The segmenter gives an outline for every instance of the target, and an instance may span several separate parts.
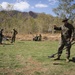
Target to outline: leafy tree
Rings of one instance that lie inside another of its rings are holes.
[[[53,9],[53,10],[58,17],[65,18],[66,17],[72,20],[75,18],[75,0],[59,0],[59,2],[58,7]]]

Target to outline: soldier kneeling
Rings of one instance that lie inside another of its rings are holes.
[[[37,34],[33,39],[33,41],[41,41],[41,36],[42,38],[41,33],[38,37]]]

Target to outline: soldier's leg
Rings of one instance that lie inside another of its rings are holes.
[[[1,43],[1,35],[0,37],[0,45]]]
[[[15,36],[13,39],[13,42],[15,42]]]
[[[1,38],[0,40],[0,45],[1,43]]]
[[[13,43],[13,38],[12,36],[11,43]]]
[[[68,60],[70,57],[70,49],[69,47],[66,51],[67,56],[66,57]]]
[[[61,44],[58,49],[58,55],[56,59],[53,60],[60,60],[61,55],[64,47],[64,44]]]
[[[58,57],[60,57],[62,53],[64,46],[64,44],[60,44],[62,45],[58,48]]]
[[[0,44],[2,44],[2,37],[0,37]]]
[[[70,55],[71,43],[69,43],[68,45],[67,43],[66,55],[66,60],[69,61]]]

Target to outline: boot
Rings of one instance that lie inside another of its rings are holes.
[[[60,55],[58,55],[58,57],[53,60],[60,60]]]
[[[62,56],[58,54],[58,57],[53,60],[60,60],[60,56]]]
[[[60,58],[56,58],[53,60],[60,60]]]

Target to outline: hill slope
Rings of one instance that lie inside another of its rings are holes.
[[[12,11],[0,11],[0,28],[4,28],[6,31],[7,32],[13,29],[13,28],[17,29],[19,33],[35,33],[39,32],[44,33],[52,30],[53,26],[51,26],[55,24],[60,25],[61,23],[61,21],[59,21],[60,19],[56,17],[54,17],[48,14],[42,13],[36,13],[32,11],[26,12]]]

